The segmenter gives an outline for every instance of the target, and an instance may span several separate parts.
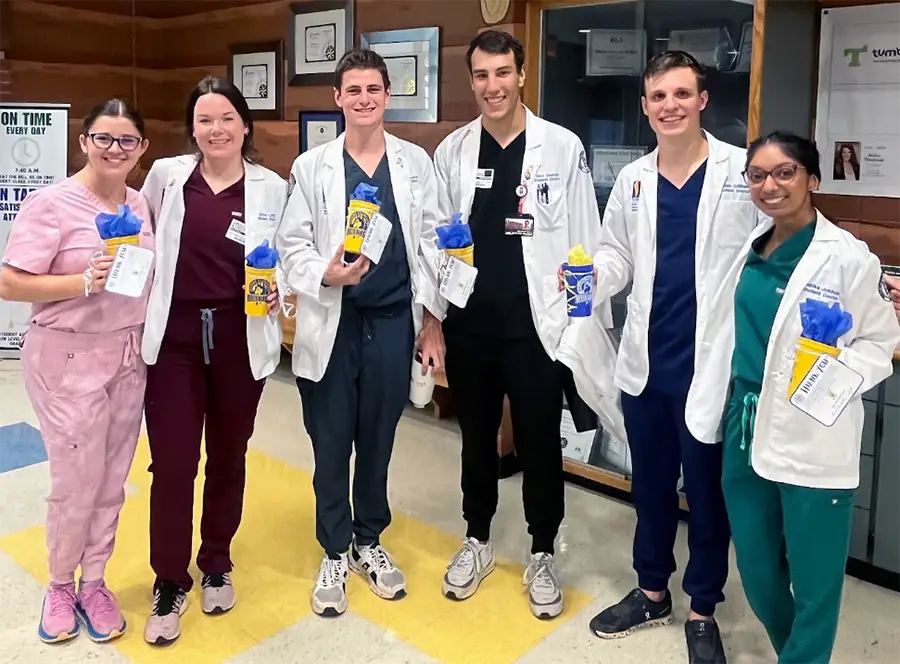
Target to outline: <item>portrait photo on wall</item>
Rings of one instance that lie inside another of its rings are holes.
[[[834,145],[834,155],[833,180],[860,180],[860,166],[861,142],[838,141]]]
[[[231,44],[229,48],[229,57],[227,78],[240,90],[246,100],[253,120],[283,120],[283,104],[284,68],[283,41]]]

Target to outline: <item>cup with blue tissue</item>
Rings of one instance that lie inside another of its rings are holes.
[[[344,248],[347,253],[360,254],[368,227],[373,217],[380,209],[380,200],[376,197],[377,187],[361,182],[355,189],[350,197],[347,214]]]
[[[245,311],[246,315],[255,317],[266,316],[269,312],[268,298],[275,289],[276,277],[276,267],[279,255],[277,249],[270,247],[268,240],[265,240],[245,257]]]
[[[585,252],[583,246],[579,244],[569,250],[567,262],[563,266],[563,272],[568,316],[572,318],[587,317],[591,315],[593,304],[593,258]]]
[[[462,223],[462,213],[456,213],[452,215],[451,223],[436,227],[438,239],[438,248],[449,256],[454,256],[470,265],[474,265],[474,247],[470,224]]]
[[[824,354],[837,358],[841,352],[837,347],[838,339],[852,329],[853,319],[849,312],[843,311],[839,302],[827,302],[812,298],[808,298],[800,304],[802,332],[796,346],[795,361],[787,395],[789,397],[794,393],[820,356]]]
[[[96,216],[95,223],[105,248],[105,254],[109,256],[116,256],[121,245],[127,245],[138,246],[143,222],[132,211],[128,204],[118,205],[118,213],[101,213]]]

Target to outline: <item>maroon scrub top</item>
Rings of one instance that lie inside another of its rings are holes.
[[[233,220],[244,223],[244,177],[215,195],[203,177],[198,165],[186,182],[183,190],[185,209],[179,254],[174,278],[173,299],[183,301],[215,301],[243,298],[245,250],[243,245],[225,236]]]

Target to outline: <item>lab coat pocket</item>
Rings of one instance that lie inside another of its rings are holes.
[[[545,231],[552,231],[564,228],[566,224],[566,203],[565,190],[561,188],[551,188],[543,192],[539,190],[535,196],[535,218],[537,227]]]

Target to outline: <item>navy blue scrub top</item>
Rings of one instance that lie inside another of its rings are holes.
[[[694,371],[695,339],[697,310],[695,272],[695,252],[697,233],[697,214],[707,165],[705,161],[690,177],[680,190],[660,174],[658,178],[658,195],[656,257],[656,266],[648,333],[649,375],[647,388],[671,394],[685,393],[690,385]]]

